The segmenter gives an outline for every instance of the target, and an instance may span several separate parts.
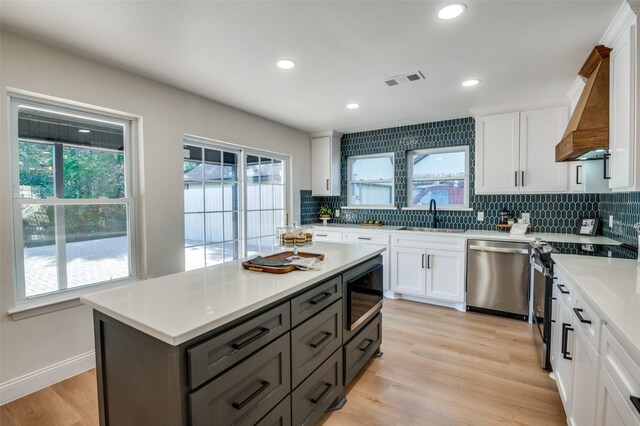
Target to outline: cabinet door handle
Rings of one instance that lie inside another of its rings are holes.
[[[263,380],[258,383],[257,382],[258,388],[254,391],[247,397],[241,402],[232,402],[232,406],[238,410],[240,410],[244,407],[270,386],[270,382]]]
[[[426,268],[425,267],[425,254],[422,254],[422,269]]]
[[[334,386],[334,385],[325,382],[323,385],[325,388],[318,397],[310,399],[310,403],[317,404],[321,401],[333,390]]]
[[[359,240],[365,240],[369,241],[373,238],[371,237],[358,237]]]
[[[521,171],[521,186],[524,187],[525,185],[525,180],[524,175],[525,177],[525,172],[523,171]]]
[[[329,298],[333,294],[326,292],[319,294],[320,297],[308,300],[311,305],[316,305]]]
[[[566,286],[562,284],[557,284],[557,286],[559,290],[562,294],[570,294],[570,291],[566,290]]]
[[[577,185],[581,185],[582,183],[582,181],[580,180],[582,168],[582,165],[578,165],[577,167],[576,165],[576,183]]]
[[[329,179],[326,179],[326,190],[329,191]]]
[[[640,413],[640,398],[635,396],[630,396],[630,399],[632,403],[638,412]]]
[[[316,234],[317,237],[326,237],[329,235],[327,234]]]
[[[569,331],[573,331],[575,330],[569,326],[572,324],[562,323],[562,341],[561,348],[562,354],[564,359],[571,360],[572,360],[571,354],[568,351],[568,333]]]
[[[231,347],[236,350],[239,350],[259,339],[270,332],[270,329],[265,327],[260,328],[253,331],[258,331],[257,333],[251,336],[245,340],[240,342],[231,343]]]
[[[332,335],[332,333],[328,332],[323,332],[320,334],[324,336],[319,340],[320,341],[310,343],[309,346],[313,348],[317,348],[330,338]]]
[[[518,187],[518,173],[516,170],[514,173],[514,182],[515,180],[514,186]]]
[[[363,348],[357,348],[361,351],[366,352],[374,342],[374,340],[372,339],[366,339],[364,340],[368,342],[367,345]]]
[[[577,317],[580,321],[582,323],[591,324],[592,322],[593,321],[584,318],[582,314],[583,310],[584,309],[577,308],[573,308],[573,310]]]
[[[430,255],[427,255],[427,269],[430,269]]]
[[[607,172],[609,167],[608,166],[608,165],[610,161],[611,154],[604,154],[603,159],[603,177],[606,181],[607,180],[611,179],[611,177]]]

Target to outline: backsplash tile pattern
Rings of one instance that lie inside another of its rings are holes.
[[[370,219],[383,221],[386,225],[403,226],[430,226],[432,217],[426,210],[399,210],[407,205],[407,152],[416,149],[468,145],[470,152],[470,206],[474,211],[438,211],[439,227],[461,229],[496,229],[499,209],[506,208],[515,212],[518,217],[521,212],[530,212],[534,232],[574,233],[577,219],[584,217],[598,217],[599,194],[536,194],[476,195],[474,191],[475,169],[475,122],[472,117],[348,134],[343,135],[341,152],[342,178],[341,197],[310,197],[310,191],[301,191],[302,206],[314,204],[308,215],[302,215],[302,223],[318,223],[316,212],[322,204],[328,204],[334,209],[347,205],[347,188],[346,181],[348,156],[389,152],[393,152],[395,156],[395,206],[398,210],[366,209],[362,210],[342,209],[340,218],[331,219],[332,223],[358,223]],[[484,211],[485,220],[481,222],[476,221],[477,211]]]
[[[313,197],[311,195],[311,190],[301,190],[301,208],[300,206],[301,214],[301,223],[304,224],[313,223],[318,221],[318,215],[317,213],[319,209],[318,201]]]
[[[638,246],[638,241],[636,232],[632,225],[640,221],[640,192],[628,192],[624,193],[600,194],[599,210],[602,224],[603,234],[608,237],[633,246]],[[610,214],[614,216],[614,227],[609,229],[608,222]]]

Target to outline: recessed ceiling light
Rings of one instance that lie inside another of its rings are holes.
[[[79,129],[78,132],[81,133],[90,133],[90,130],[86,129]]]
[[[277,61],[277,66],[282,69],[291,69],[295,67],[296,65],[295,61],[288,59],[282,59]]]
[[[359,104],[355,103],[351,103],[346,105],[346,107],[349,109],[355,109],[359,108]]]
[[[445,20],[449,20],[457,17],[461,15],[466,9],[466,5],[462,3],[453,3],[446,6],[439,10],[438,15],[439,18]]]
[[[461,84],[465,87],[469,87],[477,85],[482,81],[478,79],[472,79],[470,80],[465,81]]]

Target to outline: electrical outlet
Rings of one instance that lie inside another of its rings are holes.
[[[614,217],[615,216],[611,215],[609,217],[609,228],[613,228],[614,224]]]
[[[340,217],[340,211],[341,210],[337,209],[335,211],[335,217],[338,218]]]
[[[477,220],[480,221],[484,221],[484,213],[483,211],[479,211],[477,214]]]

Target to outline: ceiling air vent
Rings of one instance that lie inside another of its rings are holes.
[[[390,77],[384,80],[384,83],[388,86],[395,86],[401,84],[408,83],[425,79],[425,78],[421,71],[416,71],[418,72],[411,73]]]

